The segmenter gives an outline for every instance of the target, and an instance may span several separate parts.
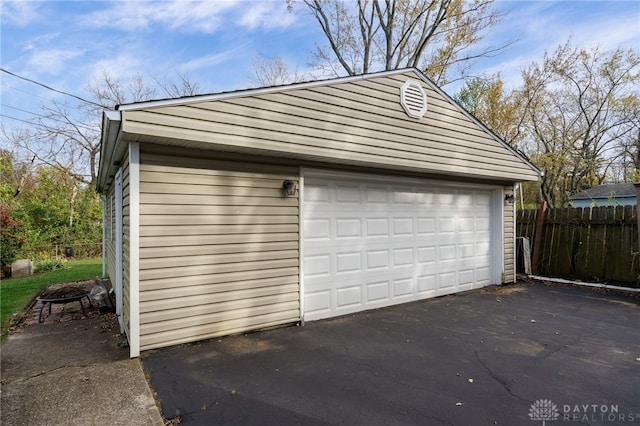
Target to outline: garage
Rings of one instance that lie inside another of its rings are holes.
[[[127,336],[132,358],[147,350],[276,326],[297,324],[514,281],[515,187],[519,181],[537,181],[540,172],[415,68],[326,80],[121,105],[104,115],[98,189],[104,201],[103,269],[119,292],[120,327]]]
[[[311,173],[305,176],[303,198],[303,308],[305,320],[315,320],[482,287],[492,283],[492,199],[495,188],[424,181],[345,174],[338,178],[333,174]]]

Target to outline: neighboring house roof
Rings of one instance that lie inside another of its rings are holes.
[[[469,179],[484,179],[498,182],[537,181],[541,172],[525,158],[460,106],[417,68],[409,68],[370,74],[280,86],[126,104],[104,114],[98,191],[102,192],[110,183],[130,142],[171,145],[249,154],[283,157],[297,160],[453,176]],[[422,109],[414,105],[420,93],[408,93],[408,101],[397,102],[409,82],[408,92],[422,92]]]
[[[598,185],[569,197],[570,200],[593,199],[601,199],[625,197],[636,197],[636,191],[633,183],[622,183],[620,184],[608,184]]]

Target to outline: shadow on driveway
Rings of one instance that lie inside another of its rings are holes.
[[[543,420],[556,420],[553,424],[619,425],[640,423],[640,299],[604,294],[582,289],[521,283],[406,304],[293,327],[226,337],[159,351],[142,358],[166,418],[180,417],[183,425],[326,425],[541,425]]]

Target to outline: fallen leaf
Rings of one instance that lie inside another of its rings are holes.
[[[475,381],[471,378],[469,378],[468,381],[469,383],[473,383]]]
[[[533,320],[532,318],[531,323],[536,323],[536,320]]]
[[[457,402],[456,405],[457,406],[461,406],[464,405],[460,402]]]

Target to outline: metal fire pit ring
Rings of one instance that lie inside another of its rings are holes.
[[[94,307],[93,306],[89,297],[89,292],[84,292],[86,293],[74,294],[68,296],[60,297],[56,297],[38,296],[36,299],[42,303],[39,313],[39,317],[38,322],[40,323],[44,322],[42,316],[44,308],[48,305],[49,309],[48,310],[49,315],[51,315],[51,304],[65,304],[73,302],[79,302],[83,315],[86,316],[85,308],[81,300],[86,297],[90,307]],[[61,317],[64,312],[62,310]]]

